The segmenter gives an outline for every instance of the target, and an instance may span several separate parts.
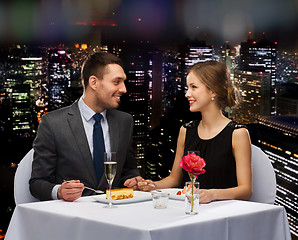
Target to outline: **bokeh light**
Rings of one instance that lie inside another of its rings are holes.
[[[33,41],[43,42],[52,41],[68,41],[87,40],[94,34],[100,37],[99,27],[114,27],[104,31],[112,33],[113,38],[125,39],[146,40],[162,41],[171,43],[184,41],[186,38],[204,40],[213,44],[214,42],[221,43],[228,41],[235,44],[246,39],[247,32],[260,33],[265,32],[266,36],[282,43],[281,38],[287,38],[297,44],[297,34],[292,34],[298,27],[298,0],[273,1],[269,0],[190,0],[140,0],[26,0],[0,1],[0,42],[8,40],[21,43]]]
[[[247,33],[249,30],[254,31],[254,27],[251,19],[249,15],[248,16],[245,12],[238,10],[240,11],[233,11],[227,12],[223,19],[221,26],[223,39],[227,39],[230,41],[234,42],[234,43],[240,40],[244,41],[247,37]]]
[[[29,42],[33,40],[38,35],[40,28],[40,18],[38,5],[32,0],[27,1],[23,1],[19,0],[20,1],[13,1],[8,10],[9,17],[8,19],[7,26],[12,38],[17,39],[21,42]]]

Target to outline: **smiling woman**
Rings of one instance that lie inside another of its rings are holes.
[[[180,187],[189,180],[189,174],[180,168],[179,163],[189,151],[199,151],[201,156],[206,162],[206,173],[199,176],[200,188],[199,199],[200,203],[208,203],[215,200],[237,199],[244,200],[248,200],[252,194],[251,165],[251,145],[248,131],[243,127],[231,121],[223,115],[222,110],[225,106],[234,107],[237,103],[237,98],[235,89],[230,81],[229,72],[226,66],[222,63],[214,61],[198,62],[189,69],[186,79],[188,89],[185,96],[188,99],[191,112],[201,112],[202,116],[202,120],[196,120],[182,126],[180,130],[177,143],[176,154],[173,166],[169,176],[159,181],[155,182],[148,180],[138,183],[141,190],[148,191],[152,190],[152,186],[159,189],[165,188]]]

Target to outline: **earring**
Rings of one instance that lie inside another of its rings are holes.
[[[211,101],[214,101],[214,97],[211,97]]]

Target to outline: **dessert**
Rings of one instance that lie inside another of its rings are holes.
[[[186,194],[186,190],[187,192],[187,194],[191,194],[192,188],[191,190],[191,185],[188,185],[187,191],[185,186],[184,189],[183,187],[182,194]],[[194,193],[198,193],[198,188],[194,187],[193,189]],[[179,195],[181,194],[178,194],[179,192],[176,194]]]
[[[111,199],[114,200],[122,199],[133,198],[134,194],[133,196],[133,188],[122,188],[118,189],[113,189],[111,190],[111,194],[112,198]],[[108,190],[106,190],[106,199],[110,199],[110,195],[110,191]]]

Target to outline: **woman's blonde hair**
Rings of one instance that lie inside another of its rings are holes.
[[[230,74],[225,64],[215,61],[208,61],[202,62],[197,63],[190,68],[187,75],[192,72],[209,90],[213,91],[216,95],[215,100],[221,108],[227,107],[232,107],[236,106],[239,102],[239,93],[237,89],[233,85],[230,79]]]

